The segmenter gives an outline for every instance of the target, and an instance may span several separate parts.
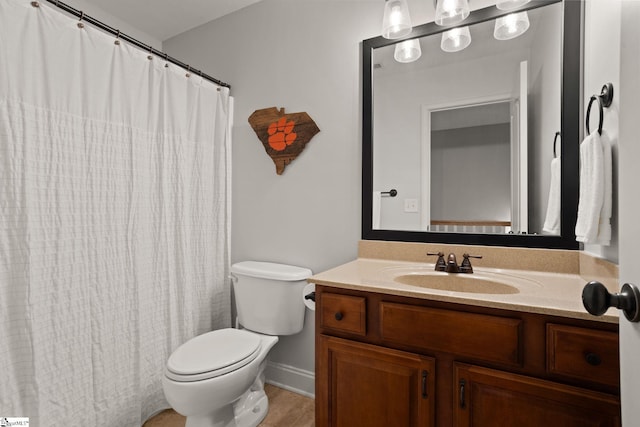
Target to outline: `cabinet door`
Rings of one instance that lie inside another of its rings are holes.
[[[316,417],[317,427],[329,426],[336,427],[367,427],[412,426],[429,427],[433,426],[434,414],[435,360],[414,354],[326,336],[320,336],[316,377]]]
[[[620,427],[620,402],[615,396],[552,382],[480,367],[455,363],[454,368],[454,386],[457,390],[454,405],[454,426],[459,427],[592,427]]]

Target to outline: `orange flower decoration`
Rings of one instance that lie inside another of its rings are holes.
[[[270,147],[277,151],[282,151],[296,140],[297,135],[294,131],[295,121],[287,121],[286,117],[282,117],[276,122],[270,124],[267,131],[269,135],[268,142]]]

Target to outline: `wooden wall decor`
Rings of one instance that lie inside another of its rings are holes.
[[[281,175],[288,164],[296,158],[304,149],[313,136],[320,131],[316,124],[306,112],[291,113],[285,114],[285,108],[271,107],[254,111],[248,119],[251,126],[262,143],[266,152],[276,165],[276,174]]]

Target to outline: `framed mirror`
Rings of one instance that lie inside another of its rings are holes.
[[[505,12],[493,6],[475,11],[455,29],[428,23],[417,27],[405,38],[394,41],[378,37],[363,41],[363,128],[362,239],[380,240],[577,249],[574,229],[577,214],[580,130],[582,1],[533,0],[516,10]],[[505,39],[498,32],[498,22],[514,12],[525,12],[529,22],[528,29],[520,36]],[[422,54],[416,61],[404,62],[397,49],[410,40],[419,43]],[[549,193],[554,188],[561,194],[548,210]],[[452,43],[449,35],[463,29],[467,36]]]

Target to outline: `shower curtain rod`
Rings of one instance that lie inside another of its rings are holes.
[[[195,69],[184,63],[154,48],[150,45],[146,45],[140,41],[86,14],[82,11],[76,9],[60,1],[54,0],[45,0],[48,2],[68,13],[79,18],[83,21],[87,22],[94,26],[134,45],[143,50],[162,58],[167,61],[172,63],[188,71],[188,73],[194,73],[220,86],[231,88],[230,84],[221,81],[204,73],[200,70]],[[37,7],[37,2],[33,1],[32,5]]]

